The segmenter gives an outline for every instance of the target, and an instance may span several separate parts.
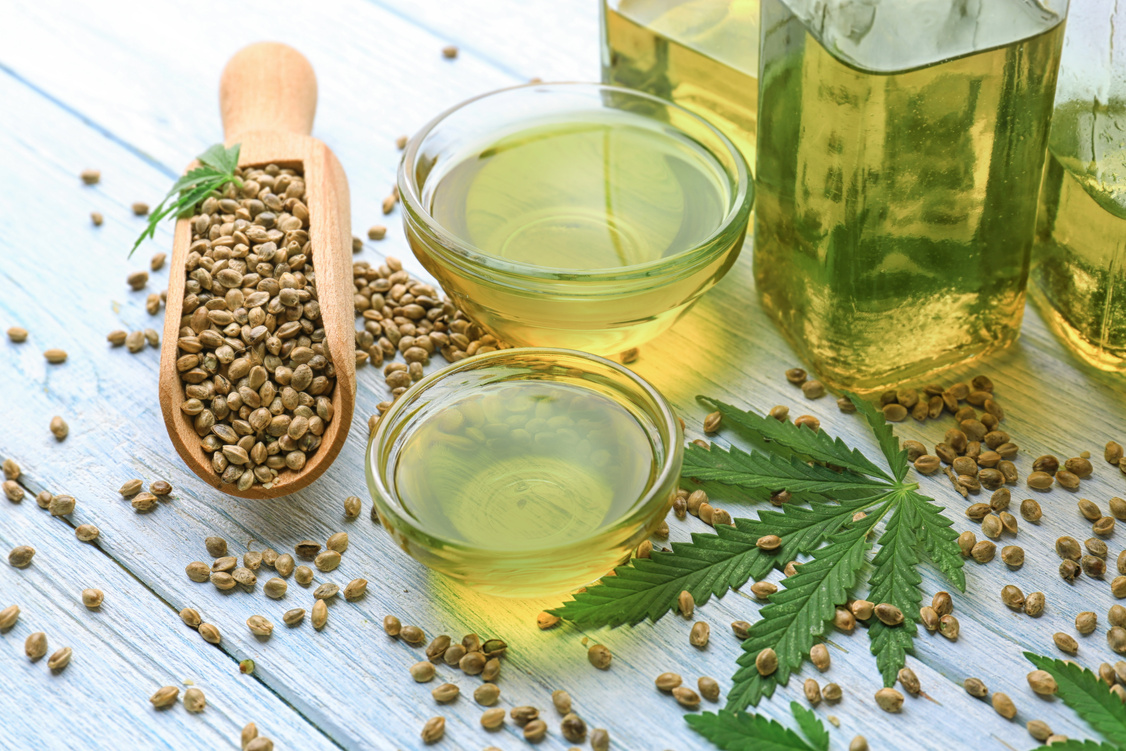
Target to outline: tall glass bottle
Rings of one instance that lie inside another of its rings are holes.
[[[738,146],[749,164],[754,165],[758,92],[760,0],[602,0],[602,80],[606,83],[637,89],[668,99],[710,120]]]
[[[1086,0],[1073,8],[1066,33],[1038,218],[1032,277],[1032,299],[1052,329],[1078,356],[1096,367],[1126,374],[1126,2],[1111,0]]]
[[[755,224],[755,279],[764,304],[803,359],[828,383],[864,391],[893,385],[977,356],[1014,341],[1021,321],[1038,195],[1068,0],[762,0],[761,74]]]

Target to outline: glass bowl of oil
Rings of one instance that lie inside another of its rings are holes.
[[[745,236],[753,199],[753,184],[744,158],[731,141],[704,119],[668,101],[632,90],[599,84],[561,83],[519,86],[476,97],[437,116],[408,142],[398,175],[406,233],[414,254],[460,308],[497,338],[515,346],[561,347],[608,355],[634,348],[664,331],[727,272],[737,258]]]
[[[598,579],[620,563],[661,524],[675,496],[682,460],[682,431],[677,417],[659,392],[629,370],[601,357],[560,349],[522,348],[501,350],[462,360],[419,381],[400,397],[382,417],[368,448],[367,480],[381,522],[404,551],[427,566],[488,595],[535,597],[567,592]]]

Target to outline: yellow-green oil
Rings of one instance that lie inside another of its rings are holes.
[[[700,143],[722,144],[718,136],[693,116],[663,103],[638,97],[630,101],[646,112],[600,107],[518,125],[439,161],[427,175],[422,199],[434,222],[486,260],[467,269],[460,260],[452,261],[447,242],[408,228],[408,239],[416,256],[462,309],[499,339],[518,346],[549,346],[613,355],[640,345],[666,329],[732,265],[742,243],[745,225],[729,221],[736,188],[725,164]],[[705,246],[704,253],[686,254]]]
[[[1055,109],[1040,202],[1032,279],[1033,300],[1055,332],[1084,360],[1101,369],[1126,372],[1126,100],[1112,99],[1106,103],[1068,101]]]
[[[547,381],[511,381],[478,385],[474,393],[423,420],[404,441],[393,472],[395,489],[404,509],[429,535],[457,545],[506,553],[527,551],[537,567],[546,563],[537,553],[582,542],[629,514],[655,480],[655,452],[648,433],[632,413],[611,398],[574,385]],[[587,558],[561,558],[551,565],[586,567],[594,553]]]
[[[872,17],[850,17],[843,30],[832,27],[807,0],[763,0],[763,35],[755,224],[755,281],[765,306],[802,356],[829,384],[867,390],[888,386],[969,359],[1014,341],[1021,321],[1038,194],[1063,33],[1061,20],[1027,0],[995,0],[981,4],[977,18],[950,12],[948,0],[856,6]],[[919,41],[910,39],[911,28],[923,28]],[[927,27],[924,11],[934,14],[934,24]],[[800,17],[797,7],[808,7],[811,17]]]
[[[442,226],[489,256],[539,267],[566,270],[610,269],[640,264],[671,256],[696,246],[714,233],[727,212],[729,189],[712,157],[692,141],[672,134],[631,113],[595,111],[580,121],[555,121],[519,130],[464,156],[442,175],[432,194],[430,213]]]
[[[760,0],[603,0],[602,82],[632,88],[666,98],[710,120],[738,146],[750,165],[754,166],[758,94]]]

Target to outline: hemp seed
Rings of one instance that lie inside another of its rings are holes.
[[[590,663],[598,669],[605,670],[609,668],[612,660],[612,656],[610,650],[602,644],[594,644],[588,650],[587,656]]]

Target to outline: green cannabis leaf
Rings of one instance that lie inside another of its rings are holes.
[[[236,144],[227,150],[221,143],[213,145],[196,158],[202,166],[193,169],[176,181],[159,205],[150,213],[146,228],[136,240],[129,254],[130,258],[145,238],[154,238],[157,225],[170,214],[178,218],[190,216],[204,199],[213,192],[219,192],[229,181],[241,188],[243,182],[235,175],[241,144]]]
[[[724,751],[829,751],[829,735],[814,713],[804,708],[796,702],[791,702],[791,710],[800,728],[810,742],[805,741],[798,733],[762,715],[725,711],[695,715],[686,715],[686,720],[691,728]]]
[[[1025,652],[1024,656],[1038,668],[1048,672],[1057,681],[1059,698],[1104,738],[1108,739],[1108,743],[1101,744],[1075,745],[1075,749],[1112,749],[1119,751],[1126,749],[1126,705],[1114,694],[1109,691],[1107,686],[1096,674],[1073,663]],[[1052,750],[1068,746],[1052,745]]]
[[[838,607],[855,587],[873,544],[870,537],[881,520],[887,519],[873,558],[869,600],[894,604],[907,616],[903,624],[892,628],[874,621],[869,630],[872,652],[886,684],[891,686],[913,643],[921,594],[918,568],[924,553],[958,590],[965,590],[963,563],[950,522],[933,501],[917,492],[917,484],[905,482],[908,462],[884,416],[854,395],[848,395],[875,433],[890,473],[831,435],[737,409],[720,401],[703,399],[721,412],[725,424],[765,439],[766,452],[688,444],[681,475],[692,480],[717,482],[736,489],[785,490],[811,498],[808,508],[795,503],[759,512],[757,519],[740,518],[710,534],[693,534],[691,543],[673,543],[671,552],[654,551],[649,559],[636,559],[551,612],[584,627],[633,625],[647,619],[655,621],[676,607],[679,592],[687,590],[698,605],[769,573],[800,555],[811,555],[771,598],[745,642],[726,708],[738,711],[772,694],[806,658],[816,639],[826,631]],[[754,667],[754,657],[768,646],[776,651],[779,664],[775,674],[763,678]],[[779,535],[782,545],[771,553],[757,548],[756,541],[765,534]]]

